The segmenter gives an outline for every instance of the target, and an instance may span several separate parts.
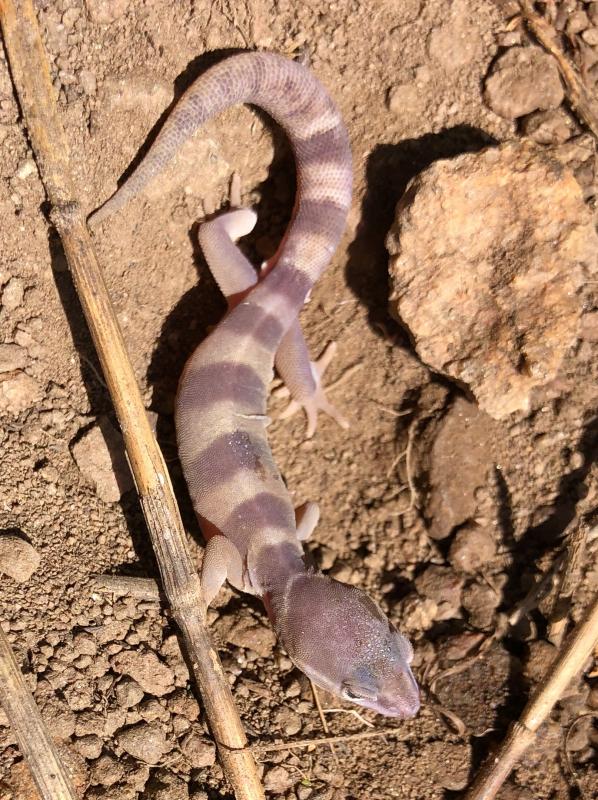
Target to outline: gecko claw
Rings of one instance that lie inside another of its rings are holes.
[[[284,410],[279,416],[280,419],[288,419],[303,408],[307,418],[306,438],[309,439],[313,437],[316,431],[318,419],[318,412],[323,412],[333,419],[341,428],[348,429],[350,424],[347,418],[326,397],[325,388],[322,381],[324,374],[337,352],[336,342],[330,342],[320,357],[314,362],[310,362],[315,384],[315,389],[311,395],[297,399],[292,399]]]

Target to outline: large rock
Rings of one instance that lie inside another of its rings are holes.
[[[529,411],[533,389],[554,380],[565,353],[576,338],[581,314],[580,289],[598,271],[598,236],[578,183],[553,154],[525,141],[437,162],[411,181],[398,207],[396,220],[386,242],[391,256],[391,310],[409,329],[419,356],[433,369],[469,386],[481,407],[497,420],[517,410]]]

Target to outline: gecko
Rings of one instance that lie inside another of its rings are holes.
[[[229,305],[225,316],[193,352],[182,372],[175,403],[175,425],[180,462],[206,544],[201,572],[203,600],[208,607],[226,580],[237,589],[260,597],[279,640],[296,666],[320,687],[355,704],[391,717],[410,718],[419,710],[419,690],[411,669],[413,651],[409,640],[392,624],[378,604],[361,588],[338,581],[308,565],[303,547],[319,520],[319,508],[313,501],[296,510],[268,445],[266,432],[268,388],[276,368],[292,396],[290,412],[302,407],[307,415],[308,437],[314,433],[319,410],[328,414],[344,427],[349,423],[326,397],[322,375],[333,353],[330,348],[319,362],[312,362],[297,318],[310,290],[330,261],[344,231],[352,194],[352,162],[348,134],[337,108],[324,87],[306,66],[272,53],[248,52],[231,56],[204,72],[181,96],[145,156],[122,186],[88,218],[92,227],[119,211],[163,170],[181,146],[204,122],[231,106],[243,103],[260,107],[280,125],[290,141],[296,163],[297,189],[293,215],[276,254],[258,272],[235,243],[254,228],[257,214],[250,208],[234,208],[201,224],[198,235],[206,261]]]

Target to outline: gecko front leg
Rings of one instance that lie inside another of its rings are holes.
[[[232,586],[240,591],[252,593],[252,590],[244,576],[243,562],[238,549],[228,538],[220,534],[209,537],[205,547],[201,571],[201,583],[202,595],[206,608],[211,604],[225,581],[229,582]]]

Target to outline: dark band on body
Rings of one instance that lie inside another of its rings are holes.
[[[203,411],[222,401],[230,401],[237,405],[239,410],[257,414],[262,412],[266,401],[266,388],[260,375],[251,367],[243,363],[219,361],[212,364],[203,364],[195,369],[192,363],[186,372],[178,394],[177,404],[181,411]]]

